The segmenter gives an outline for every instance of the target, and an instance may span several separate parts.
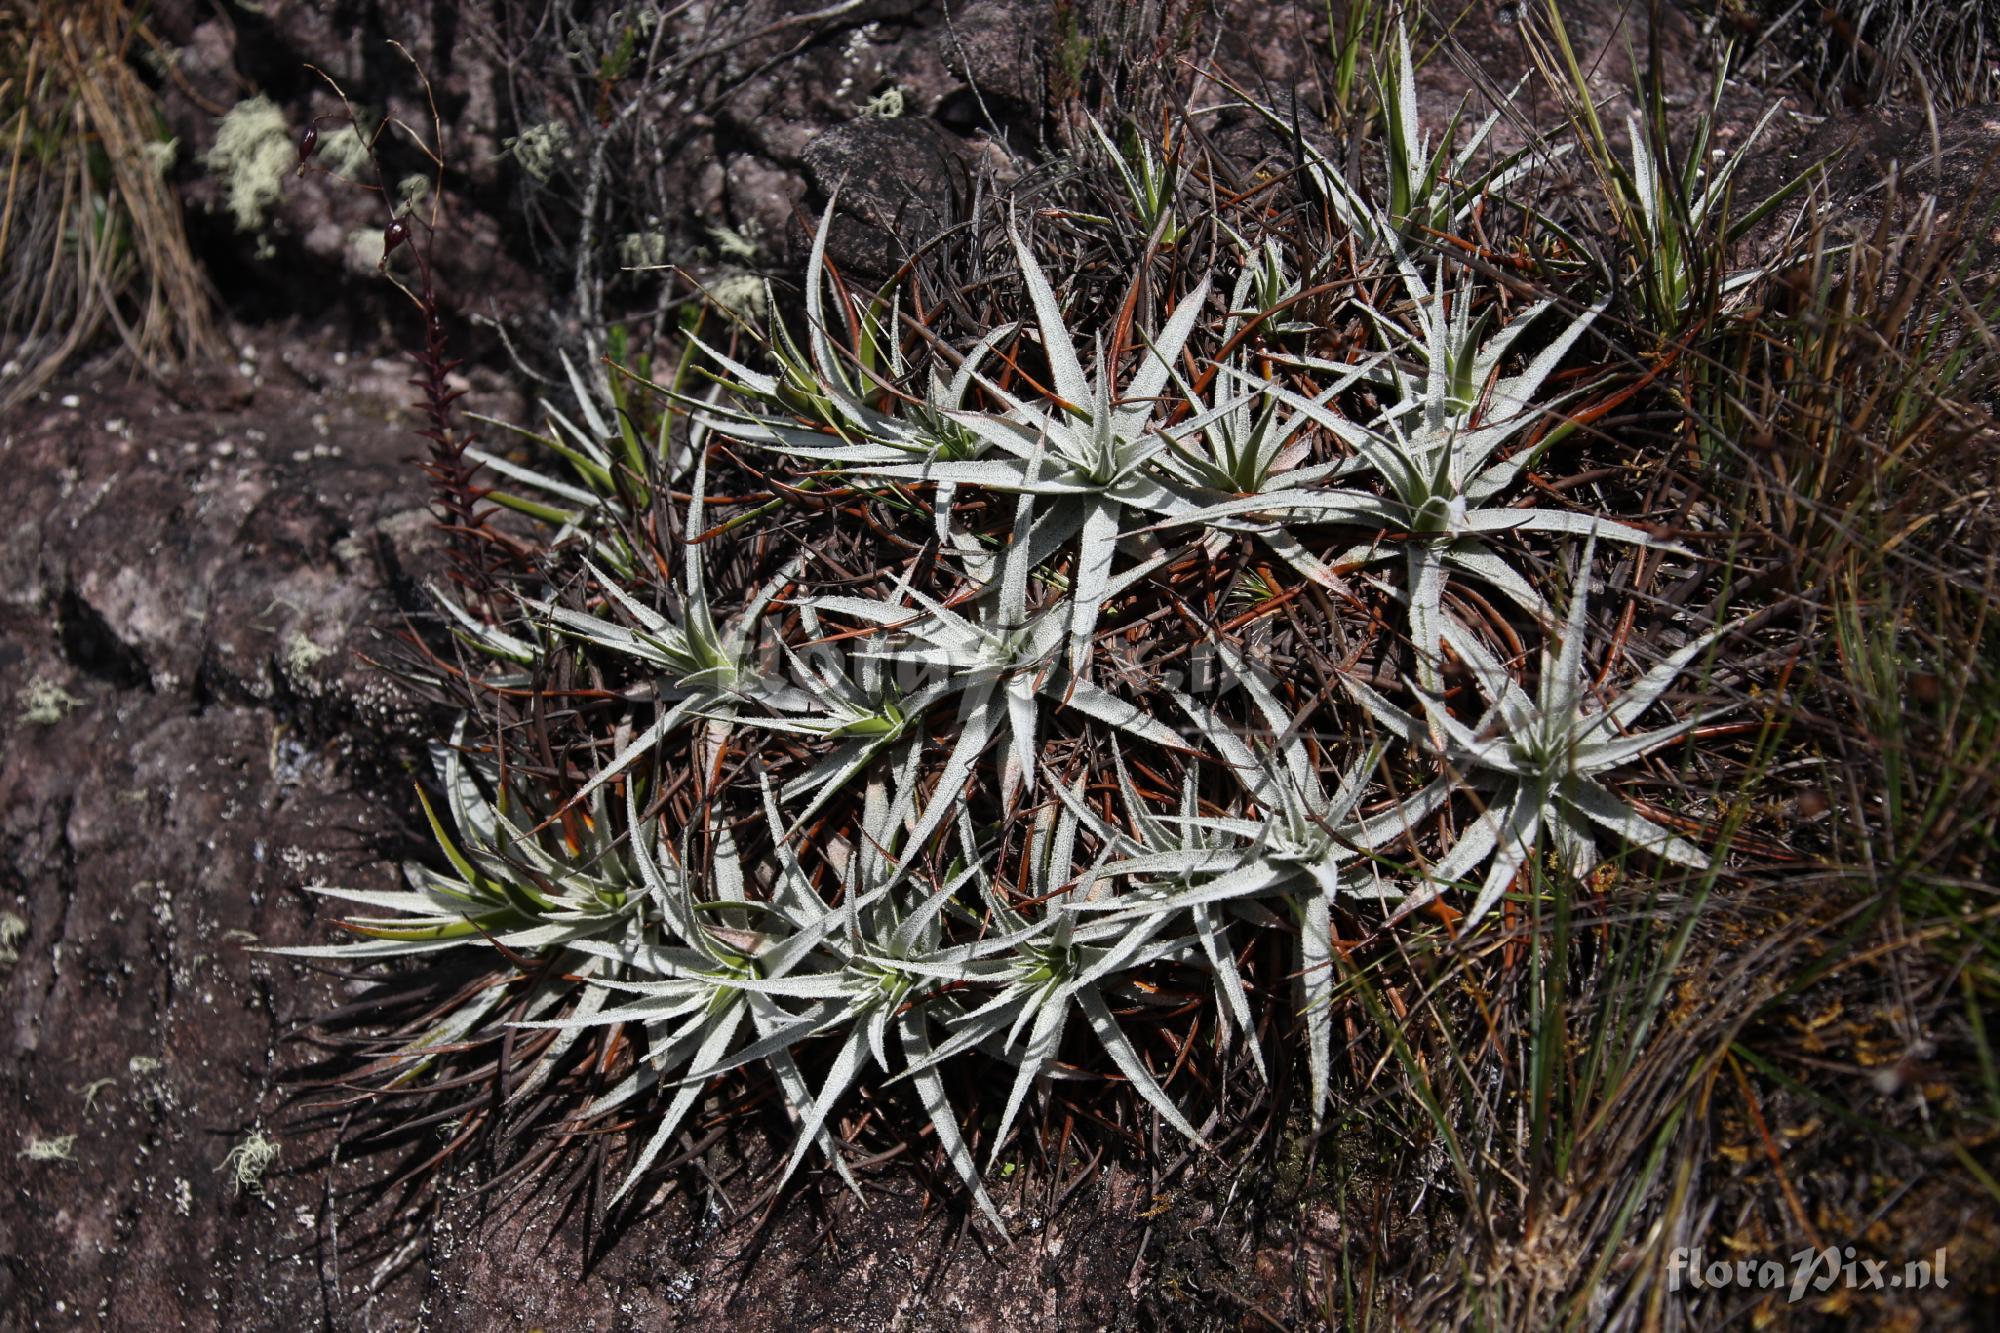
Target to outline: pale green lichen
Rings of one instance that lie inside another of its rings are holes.
[[[81,1091],[86,1114],[95,1112],[98,1097],[107,1089],[116,1086],[117,1080],[107,1077],[88,1082]]]
[[[547,183],[559,161],[567,154],[570,138],[568,127],[560,121],[551,121],[525,127],[519,136],[507,141],[507,146],[524,171],[537,182]]]
[[[260,1129],[254,1129],[229,1151],[218,1170],[229,1175],[232,1195],[247,1190],[259,1196],[263,1194],[262,1177],[280,1153],[280,1146]]]
[[[864,102],[859,110],[862,118],[892,119],[902,116],[905,110],[905,99],[901,88],[892,85],[882,93]]]
[[[225,183],[227,206],[240,231],[262,232],[270,209],[282,195],[285,181],[298,162],[293,132],[282,110],[264,96],[256,96],[239,103],[220,121],[215,144],[206,156],[207,165]],[[317,161],[328,170],[340,176],[352,175],[369,158],[367,141],[355,126],[347,125],[321,138]]]
[[[385,239],[381,227],[364,227],[351,230],[346,237],[345,262],[351,271],[361,274],[375,273],[380,270],[386,251]]]
[[[74,1161],[75,1134],[65,1134],[46,1138],[30,1135],[24,1141],[25,1145],[17,1155],[30,1161],[44,1163]]]
[[[666,264],[667,238],[663,233],[657,232],[628,233],[620,238],[618,245],[619,260],[621,267],[632,269],[657,268]]]
[[[341,176],[352,176],[369,158],[368,142],[359,129],[351,125],[343,127],[324,137],[319,150],[319,159],[328,169]]]
[[[285,114],[266,97],[256,96],[237,104],[219,123],[216,141],[206,156],[208,166],[224,182],[227,206],[240,231],[262,231],[267,212],[282,194],[284,180],[297,161]]]
[[[18,944],[27,934],[28,924],[22,917],[11,911],[0,912],[0,963],[9,964],[17,962],[19,958]]]
[[[294,677],[308,675],[317,666],[331,655],[330,651],[320,645],[304,633],[295,630],[288,636],[283,647],[282,660],[286,673]]]
[[[760,252],[754,239],[726,226],[709,227],[709,235],[715,244],[717,256],[727,259],[734,259],[747,262],[755,260]]]
[[[397,185],[398,213],[405,214],[414,212],[417,206],[429,193],[431,186],[429,179],[420,174],[411,174],[403,178]]]
[[[177,159],[179,144],[179,138],[147,141],[140,146],[140,151],[150,168],[157,174],[163,177],[170,173]]]
[[[708,287],[708,293],[717,305],[743,321],[754,324],[761,321],[768,307],[768,285],[764,280],[752,274],[737,273],[725,276]]]
[[[61,722],[74,709],[81,706],[83,701],[67,692],[59,682],[46,676],[35,676],[17,695],[20,720],[30,725],[49,726]]]

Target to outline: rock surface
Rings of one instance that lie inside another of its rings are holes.
[[[914,247],[943,230],[960,216],[971,185],[965,148],[955,135],[932,122],[899,117],[862,119],[832,128],[814,138],[804,151],[804,164],[815,187],[823,197],[840,201],[827,244],[830,258],[858,278],[880,283],[893,274]]]
[[[304,394],[272,357],[267,385],[234,410],[187,412],[148,390],[107,378],[69,383],[12,416],[0,437],[18,520],[0,539],[5,700],[0,726],[0,909],[13,926],[0,976],[8,1023],[0,1083],[11,1133],[0,1154],[0,1325],[27,1319],[133,1328],[269,1327],[324,1306],[317,1243],[323,1188],[285,1173],[307,1150],[287,1143],[262,1192],[234,1190],[223,1162],[278,1112],[283,1032],[335,998],[330,982],[250,951],[315,931],[306,882],[390,883],[391,861],[413,850],[396,747],[420,730],[415,709],[358,658],[431,562],[432,538],[388,404],[367,395],[330,402]]]
[[[1060,1210],[1036,1193],[995,1190],[1027,1231],[1010,1249],[987,1250],[956,1209],[895,1170],[871,1176],[865,1203],[836,1188],[793,1198],[760,1237],[695,1181],[667,1182],[649,1213],[586,1257],[584,1226],[552,1209],[482,1192],[480,1168],[446,1168],[436,1210],[397,1223],[394,1267],[353,1245],[384,1213],[353,1214],[349,1189],[384,1177],[384,1159],[324,1163],[330,1137],[296,1129],[300,1076],[314,1055],[291,1034],[354,993],[354,982],[253,948],[326,939],[328,914],[307,884],[395,887],[399,862],[432,854],[409,788],[433,722],[362,657],[413,607],[442,560],[413,469],[397,361],[354,358],[337,367],[313,346],[276,344],[249,361],[234,405],[192,411],[113,376],[68,381],[0,425],[0,452],[18,517],[0,544],[0,1001],[6,1013],[0,1091],[9,1129],[0,1156],[0,1330],[84,1325],[125,1329],[894,1327],[968,1329],[1153,1327],[1209,1308],[1203,1274],[1280,1300],[1301,1253],[1289,1233],[1259,1238],[1253,1255],[1200,1240],[1227,1202],[1223,1191],[1183,1177],[1166,1196],[1133,1163],[1107,1162],[1085,1173]],[[259,1180],[239,1186],[231,1153],[263,1133],[280,1149]],[[750,1118],[737,1149],[767,1152],[766,1125]],[[342,376],[351,392],[320,394],[301,381]]]
[[[946,68],[966,85],[967,99],[981,116],[1001,123],[1016,122],[1039,113],[1047,97],[1044,57],[1047,35],[1054,26],[1054,4],[1047,0],[974,0],[970,3],[951,6],[945,20],[941,49]]]

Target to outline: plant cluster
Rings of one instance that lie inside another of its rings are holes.
[[[754,341],[695,333],[671,377],[636,362],[569,377],[575,394],[521,454],[461,448],[482,475],[465,526],[496,505],[546,525],[533,574],[439,597],[457,645],[416,670],[466,703],[466,718],[436,753],[440,866],[411,865],[406,889],[323,891],[360,907],[351,942],[288,952],[342,960],[472,952],[499,967],[427,1007],[372,1067],[397,1085],[453,1061],[498,1074],[506,1114],[636,1133],[621,1196],[694,1135],[706,1097],[739,1073],[774,1091],[796,1131],[778,1183],[816,1155],[847,1178],[852,1142],[904,1088],[942,1159],[995,1227],[1008,1227],[986,1184],[1033,1109],[1115,1083],[1132,1094],[1090,1115],[1136,1141],[1149,1115],[1196,1144],[1212,1135],[1232,1080],[1273,1078],[1302,1050],[1312,1120],[1334,1108],[1335,1012],[1351,955],[1429,915],[1464,933],[1539,909],[1628,860],[1665,878],[1712,872],[1721,830],[1688,803],[1662,757],[1707,718],[1679,702],[1721,631],[1713,614],[1671,610],[1653,619],[1651,650],[1623,630],[1597,642],[1592,592],[1620,554],[1650,576],[1700,577],[1675,525],[1624,492],[1539,475],[1621,396],[1592,336],[1619,289],[1529,292],[1430,244],[1528,159],[1468,181],[1417,123],[1414,64],[1404,38],[1382,74],[1388,187],[1348,179],[1315,152],[1292,211],[1242,205],[1227,222],[1169,197],[1195,174],[1096,134],[1118,161],[1097,208],[1036,211],[1018,199],[986,229],[1001,274],[986,309],[930,301],[921,277],[873,293],[853,290],[827,264],[822,218],[796,316]],[[1051,275],[1043,258],[1071,237],[1111,231],[1122,197],[1138,248],[1112,297]],[[1332,218],[1340,248],[1300,245],[1299,217]],[[452,1108],[464,1134],[496,1113],[484,1096]],[[1316,334],[1346,324],[1357,332],[1336,357]]]
[[[1999,1189],[1979,1160],[2000,1120],[1989,1012],[2000,982],[1991,887],[2000,851],[2000,690],[1994,686],[1996,313],[1957,231],[1891,184],[1866,230],[1776,224],[1813,172],[1751,200],[1739,180],[1768,120],[1724,130],[1726,71],[1690,105],[1649,66],[1625,116],[1607,113],[1556,2],[1515,11],[1563,123],[1531,132],[1518,105],[1475,125],[1423,117],[1419,73],[1453,38],[1358,0],[1328,9],[1321,103],[1224,108],[1279,131],[1284,151],[1252,164],[1222,153],[1161,73],[1198,47],[1180,6],[1058,5],[1051,124],[1065,152],[990,190],[879,292],[845,282],[817,233],[802,289],[700,310],[666,343],[607,329],[604,360],[567,363],[538,426],[458,426],[425,253],[433,219],[400,213],[387,261],[422,310],[429,478],[456,557],[435,623],[401,667],[457,708],[424,800],[439,852],[392,890],[342,888],[348,942],[297,951],[379,979],[318,1029],[362,1031],[329,1072],[383,1142],[422,1145],[397,1183],[423,1190],[442,1161],[482,1144],[572,1203],[694,1166],[725,1213],[751,1216],[810,1165],[848,1183],[899,1154],[1004,1231],[1030,1226],[1029,1184],[1066,1199],[1116,1147],[1161,1162],[1170,1146],[1228,1184],[1217,1230],[1271,1179],[1341,1212],[1339,1251],[1291,1293],[1328,1323],[1657,1324],[1672,1253],[1738,1217],[1745,1232],[1840,1244],[1929,1194]],[[654,132],[617,115],[515,144],[589,219],[617,215],[606,134]],[[623,11],[567,33],[577,87],[616,100],[655,81]],[[1877,1154],[1894,1194],[1847,1189],[1856,1151]]]

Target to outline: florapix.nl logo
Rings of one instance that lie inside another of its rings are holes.
[[[1938,1248],[1932,1256],[1897,1262],[1859,1256],[1854,1246],[1799,1250],[1784,1260],[1773,1258],[1708,1259],[1701,1248],[1676,1247],[1668,1258],[1668,1287],[1669,1291],[1720,1289],[1753,1290],[1783,1289],[1788,1302],[1796,1302],[1811,1294],[1828,1292],[1837,1286],[1850,1290],[1913,1290],[1948,1287],[1945,1248]]]

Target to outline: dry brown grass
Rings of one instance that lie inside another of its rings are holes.
[[[153,40],[122,0],[0,0],[0,145],[4,145],[4,200],[0,205],[0,345],[0,409],[29,397],[110,328],[136,368],[155,376],[169,375],[197,359],[213,345],[209,292],[190,252],[168,170],[170,148],[152,94],[130,63],[135,50]]]

